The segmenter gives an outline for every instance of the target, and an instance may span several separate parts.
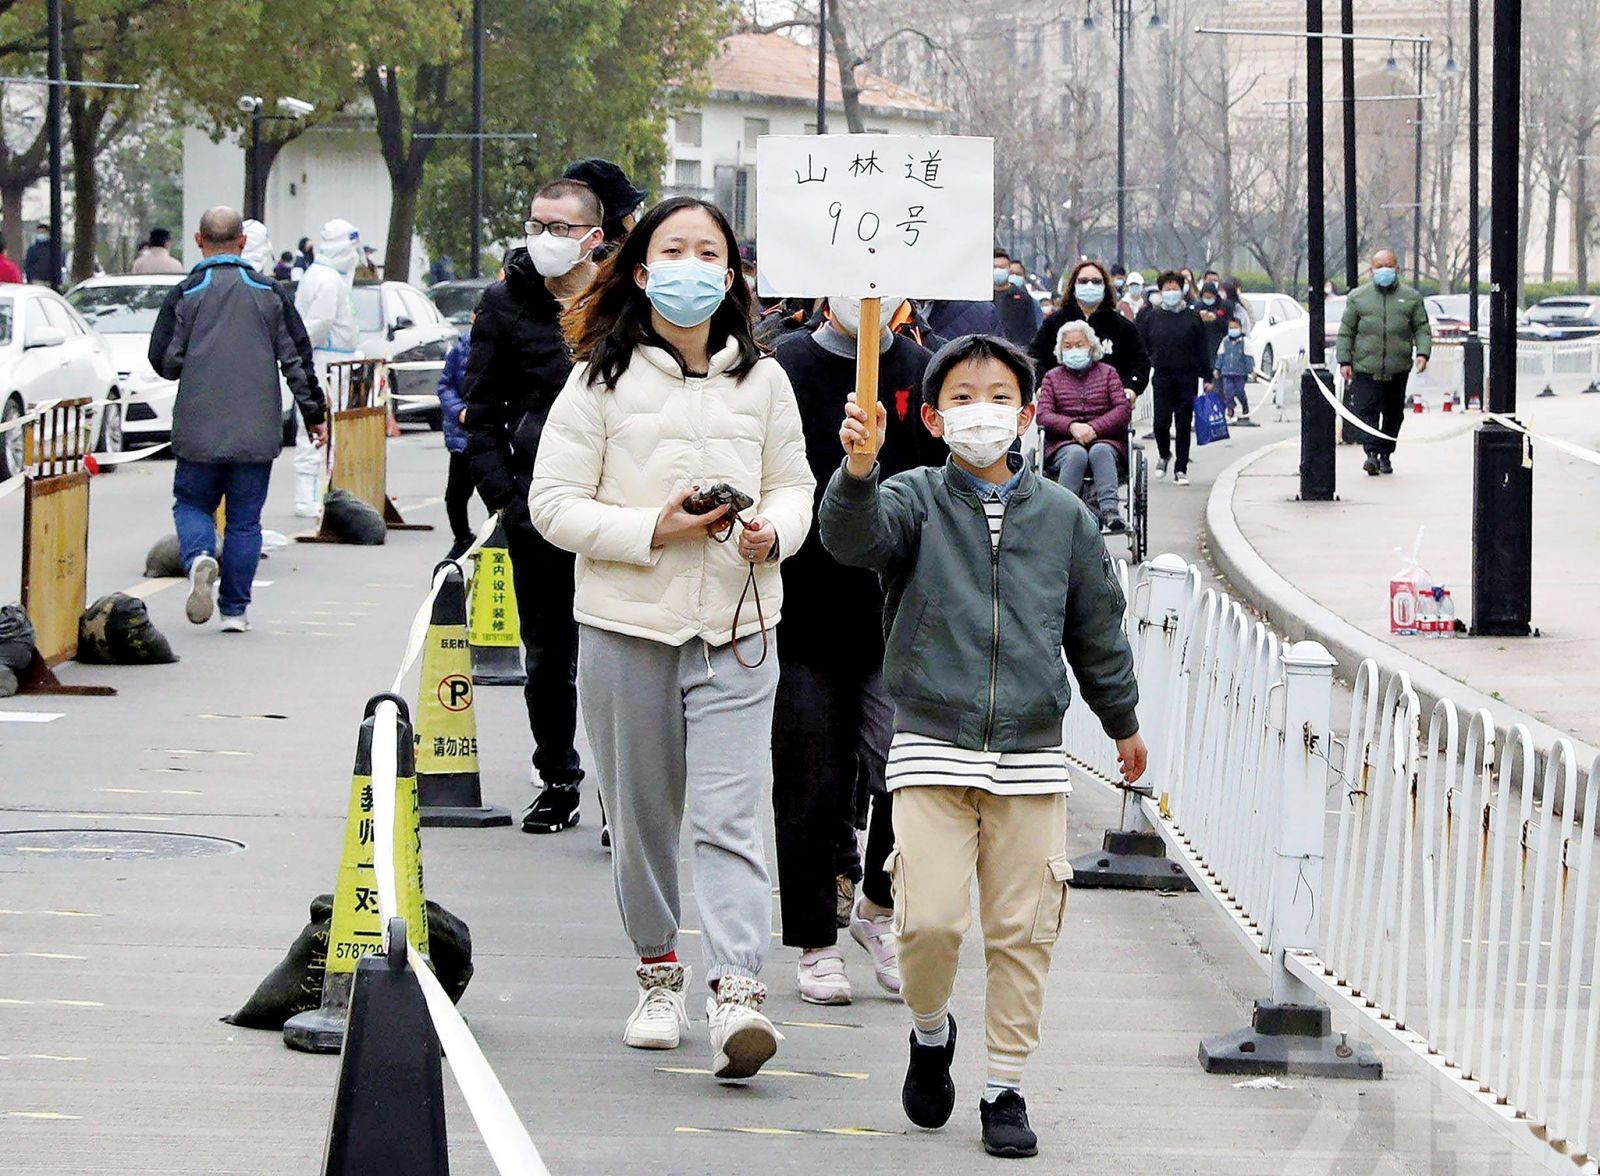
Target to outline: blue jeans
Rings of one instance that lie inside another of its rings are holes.
[[[222,548],[218,609],[223,616],[243,615],[251,601],[251,589],[262,547],[260,516],[268,489],[272,463],[204,463],[177,459],[174,472],[174,516],[185,573],[198,555],[215,555],[218,549],[214,515],[219,505],[226,499],[225,538]]]

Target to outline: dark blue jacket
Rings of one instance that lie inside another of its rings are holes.
[[[940,300],[932,302],[927,308],[926,319],[931,329],[946,340],[973,334],[994,335],[999,333],[1000,327],[999,317],[993,300],[969,301]]]
[[[437,386],[446,448],[451,453],[465,452],[467,441],[466,429],[460,422],[460,414],[465,406],[462,389],[470,346],[470,330],[459,337],[447,353]]]

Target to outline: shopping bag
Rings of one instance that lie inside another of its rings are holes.
[[[1220,440],[1227,440],[1230,435],[1226,417],[1226,410],[1222,396],[1214,391],[1206,391],[1196,397],[1194,409],[1194,427],[1196,443],[1201,446]]]

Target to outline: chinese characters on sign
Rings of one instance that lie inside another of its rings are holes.
[[[477,568],[471,587],[469,618],[471,644],[481,646],[515,646],[519,644],[518,623],[508,551],[502,547],[485,547],[479,554]]]
[[[758,278],[760,294],[772,297],[830,296],[988,299],[992,294],[993,144],[989,139],[949,136],[764,136],[757,144]]]

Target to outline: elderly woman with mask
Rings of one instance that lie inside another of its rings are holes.
[[[1106,266],[1099,261],[1083,260],[1074,266],[1062,284],[1063,296],[1060,307],[1045,319],[1029,350],[1041,379],[1057,364],[1056,351],[1060,330],[1067,322],[1088,321],[1101,343],[1105,359],[1115,370],[1124,388],[1135,397],[1143,391],[1149,378],[1150,368],[1139,330],[1118,309],[1116,293]]]
[[[1056,354],[1059,364],[1047,372],[1039,389],[1037,418],[1045,438],[1045,471],[1083,500],[1107,530],[1118,533],[1127,529],[1118,502],[1119,464],[1125,459],[1127,430],[1131,419],[1131,401],[1113,366],[1103,361],[1104,347],[1090,323],[1080,321],[1063,324],[1058,333]],[[1093,501],[1083,495],[1085,477],[1092,473]]]

